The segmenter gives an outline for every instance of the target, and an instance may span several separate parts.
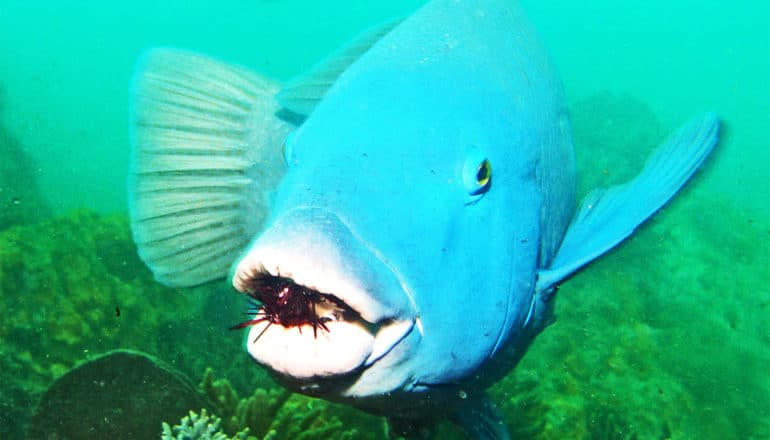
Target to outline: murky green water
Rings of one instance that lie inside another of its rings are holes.
[[[564,285],[559,294],[556,324],[539,337],[519,367],[492,390],[513,434],[523,438],[770,438],[770,320],[770,56],[770,3],[742,1],[566,2],[549,0],[524,2],[561,72],[572,110],[581,178],[580,191],[633,174],[657,140],[685,119],[704,110],[715,110],[725,119],[726,137],[693,185],[626,244]],[[129,81],[136,58],[146,46],[174,46],[206,53],[282,80],[302,72],[363,29],[415,9],[422,1],[306,1],[294,0],[197,2],[30,2],[3,0],[0,4],[0,186],[0,316],[0,438],[17,438],[47,386],[77,363],[112,348],[133,348],[153,353],[199,383],[210,366],[216,378],[228,378],[242,398],[259,389],[268,394],[281,392],[240,350],[240,336],[223,330],[240,319],[241,304],[220,282],[182,294],[156,285],[135,255],[127,230],[125,180],[128,163],[127,113]],[[288,413],[301,411],[308,426],[332,428],[311,438],[383,438],[382,422],[323,402],[261,396],[269,408],[260,427],[274,422],[280,438],[298,438]],[[441,435],[460,435],[450,427],[444,427]],[[218,407],[221,412],[234,411],[234,405]]]

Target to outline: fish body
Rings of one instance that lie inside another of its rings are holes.
[[[375,373],[377,364],[366,370],[349,392],[357,396],[371,394],[369,388],[386,380],[400,382],[393,389],[427,388],[462,380],[493,356],[515,331],[520,331],[531,308],[541,248],[541,228],[553,228],[562,233],[573,211],[574,176],[568,123],[561,90],[551,67],[518,10],[505,3],[505,8],[488,9],[491,2],[433,2],[388,33],[339,76],[324,98],[287,142],[289,171],[276,192],[271,217],[252,247],[257,248],[266,240],[296,235],[282,229],[293,223],[300,229],[319,222],[337,223],[340,229],[321,233],[336,241],[340,235],[376,251],[365,257],[344,257],[348,260],[365,261],[364,267],[385,266],[394,288],[378,289],[374,296],[391,298],[394,309],[387,314],[420,321],[420,327],[403,342],[415,345],[415,352],[408,356],[409,367]],[[559,206],[547,205],[548,218],[540,218],[544,195],[540,188],[553,174],[564,180],[553,196]],[[476,194],[475,174],[486,159],[492,171],[489,190]],[[468,344],[457,345],[457,334],[473,335]],[[302,249],[303,243],[282,243],[282,247]],[[469,183],[463,174],[471,172],[473,180]],[[454,361],[437,363],[436,358]]]
[[[659,208],[689,179],[717,142],[718,121],[712,113],[692,120],[662,144],[636,179],[624,185],[592,192],[575,212],[573,148],[564,95],[553,65],[517,3],[499,0],[433,0],[405,20],[370,31],[327,63],[283,86],[242,69],[190,53],[164,49],[149,50],[138,68],[132,95],[133,159],[130,183],[132,229],[141,255],[161,282],[172,285],[191,285],[228,275],[236,290],[268,303],[248,323],[247,351],[291,388],[404,420],[447,411],[475,438],[505,438],[507,433],[484,396],[483,388],[514,367],[533,338],[550,322],[554,287],[579,268],[616,245]]]

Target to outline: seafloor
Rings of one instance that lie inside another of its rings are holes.
[[[125,215],[102,216],[84,209],[52,218],[35,190],[29,161],[21,152],[21,144],[0,128],[0,155],[24,166],[4,167],[0,176],[0,415],[0,439],[37,438],[95,438],[91,421],[66,425],[45,415],[77,406],[81,413],[99,415],[105,438],[137,438],[138,426],[161,437],[161,421],[178,425],[186,410],[173,419],[159,418],[152,389],[117,384],[122,371],[144,368],[181,373],[157,374],[158,380],[177,380],[182,389],[200,388],[209,415],[222,417],[221,428],[230,435],[247,427],[253,439],[385,439],[388,435],[384,420],[341,406],[288,393],[278,386],[240,350],[240,336],[226,328],[242,319],[242,301],[221,282],[186,290],[161,287],[137,258]],[[490,391],[504,414],[513,438],[682,439],[770,438],[770,380],[766,369],[770,366],[770,292],[766,271],[770,264],[770,220],[754,217],[731,202],[698,188],[698,177],[692,186],[617,250],[566,282],[558,292],[556,323],[539,337],[518,367]],[[594,185],[616,183],[632,175],[665,131],[646,107],[632,98],[601,94],[572,105],[582,195]],[[123,355],[99,359],[102,353],[118,348],[138,350],[155,356],[152,360]],[[435,438],[463,438],[455,426],[440,426]],[[118,364],[84,371],[106,358]],[[187,409],[201,413],[195,396]],[[52,384],[67,374],[67,386]],[[120,412],[127,405],[145,412]],[[124,365],[132,359],[145,367]],[[113,379],[93,379],[100,372]]]

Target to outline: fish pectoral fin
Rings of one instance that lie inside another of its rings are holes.
[[[487,396],[483,395],[468,404],[455,413],[452,420],[463,428],[469,438],[473,440],[508,440],[511,438],[507,427],[499,410],[492,400]]]
[[[364,32],[336,53],[315,66],[311,71],[292,80],[284,86],[278,94],[277,98],[282,107],[294,113],[305,117],[309,115],[323,98],[328,90],[341,74],[363,54],[367,51],[378,41],[400,23],[404,19],[397,19]]]
[[[642,223],[656,212],[681,189],[707,158],[718,141],[719,133],[719,120],[715,114],[710,113],[692,119],[667,138],[651,155],[640,173],[633,179],[626,183],[607,188],[596,189],[587,195],[567,231],[555,258],[548,269],[539,272],[536,291],[544,292],[566,278],[578,269],[601,255],[625,239]]]
[[[275,187],[285,171],[281,149],[285,137],[293,127],[274,115],[281,109],[274,98],[279,86],[239,67],[229,65],[194,53],[164,48],[147,50],[139,63],[132,83],[130,124],[132,150],[128,186],[131,230],[140,255],[159,281],[170,286],[189,286],[226,276],[230,266],[247,242],[257,231],[266,215],[266,193]]]

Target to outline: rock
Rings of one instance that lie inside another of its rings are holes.
[[[136,351],[116,350],[86,362],[68,372],[54,383],[43,396],[29,424],[27,439],[151,439],[160,437],[162,421],[179,420],[191,409],[200,409],[211,406],[207,401],[185,377],[157,359]]]
[[[31,157],[29,157],[20,143],[10,134],[6,128],[0,125],[0,230],[16,224],[32,223],[50,214],[50,209],[39,190],[36,177],[36,167]]]

